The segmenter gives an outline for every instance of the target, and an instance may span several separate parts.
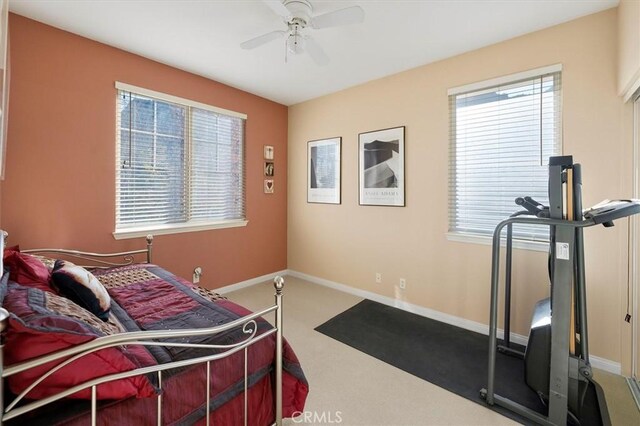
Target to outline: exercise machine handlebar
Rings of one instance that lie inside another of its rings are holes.
[[[515,204],[524,207],[528,213],[534,216],[541,218],[550,218],[549,207],[545,206],[535,200],[531,197],[527,196],[524,197],[519,197],[515,199]]]

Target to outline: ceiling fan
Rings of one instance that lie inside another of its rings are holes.
[[[321,29],[364,22],[364,11],[359,5],[345,8],[319,15],[313,16],[313,8],[309,0],[261,0],[282,18],[288,30],[276,30],[246,41],[239,45],[244,49],[253,49],[274,40],[286,37],[285,44],[286,48],[285,55],[289,53],[297,55],[307,52],[314,62],[321,66],[328,64],[329,59],[323,49],[308,33],[311,29]]]

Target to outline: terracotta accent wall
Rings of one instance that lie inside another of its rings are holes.
[[[1,204],[2,228],[10,232],[10,243],[28,247],[52,246],[100,251],[117,251],[144,247],[144,239],[115,241],[112,235],[115,225],[116,90],[113,82],[118,81],[248,114],[246,134],[246,209],[249,222],[246,227],[157,236],[154,243],[155,255],[154,262],[190,280],[194,266],[202,266],[204,274],[201,283],[210,288],[237,282],[281,270],[286,268],[287,233],[287,107],[225,85],[75,35],[11,13],[10,25],[12,73],[6,171],[6,180],[2,183]],[[263,194],[263,144],[275,145],[276,183],[274,196]]]
[[[604,199],[625,198],[631,196],[631,152],[632,108],[617,95],[617,10],[612,9],[570,22],[293,106],[289,108],[289,225],[288,264],[290,269],[393,298],[400,304],[404,301],[482,324],[488,324],[491,246],[448,240],[449,115],[447,89],[554,64],[562,63],[563,152],[583,164],[584,206],[592,205]],[[629,366],[630,325],[623,321],[627,288],[627,222],[620,220],[614,228],[593,227],[585,231],[585,242],[591,351],[594,355],[621,364],[625,373]],[[357,142],[358,132],[406,125],[406,208],[358,206]],[[307,204],[306,199],[306,141],[342,135],[342,205]],[[527,335],[534,303],[548,294],[547,253],[516,249],[514,257],[513,323],[515,333]],[[398,289],[399,278],[406,278],[406,291]],[[375,282],[375,272],[383,273],[382,285]]]

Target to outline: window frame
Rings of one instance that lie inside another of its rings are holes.
[[[539,77],[546,74],[558,73],[562,74],[562,64],[556,64],[547,66],[469,84],[452,88],[447,91],[447,99],[449,100],[451,96],[489,89],[497,86],[506,85],[520,81]],[[450,212],[447,213],[447,231],[445,235],[448,241],[478,244],[483,245],[492,245],[493,236],[489,234],[474,233],[452,230]],[[513,236],[513,248],[546,252],[549,248],[549,242],[535,239],[528,239],[520,238]],[[558,132],[558,143],[559,153],[556,155],[561,155],[563,151],[562,130],[562,93],[560,88],[559,97],[560,130]],[[447,207],[449,212],[452,208],[452,201],[450,196],[451,188],[449,183],[447,189],[448,194]],[[450,136],[448,137],[450,146],[457,142]],[[501,242],[501,246],[505,246],[505,236],[502,235]],[[450,168],[455,160],[450,158],[449,163]],[[453,118],[451,110],[449,116],[450,123]]]
[[[115,240],[143,237],[149,234],[161,235],[238,227],[245,227],[248,223],[245,210],[244,218],[238,219],[192,221],[162,224],[156,224],[119,228],[114,215],[114,230],[112,234]],[[116,81],[115,86],[117,93],[124,91],[166,102],[175,104],[188,108],[195,108],[245,120],[249,117],[245,114],[209,105],[198,102]],[[187,165],[191,164],[192,159],[190,151],[193,141],[187,140],[185,144]],[[120,141],[120,131],[116,129],[115,159],[117,164]],[[115,191],[115,204],[116,210],[118,205],[118,191],[117,187],[118,177],[116,170],[114,193]],[[243,158],[246,154],[246,131],[243,135],[242,148]],[[243,192],[244,204],[246,210],[246,186],[243,185]],[[246,179],[246,163],[242,169],[242,180]],[[118,122],[118,110],[116,101],[116,127]],[[189,193],[191,183],[185,185],[185,190]],[[192,120],[188,114],[187,121]]]

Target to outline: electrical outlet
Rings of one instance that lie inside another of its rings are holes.
[[[404,278],[400,278],[399,283],[399,288],[403,290],[406,289],[406,280]]]
[[[375,278],[376,283],[382,283],[382,274],[380,273],[376,273]]]
[[[195,267],[193,273],[193,283],[195,284],[199,283],[201,275],[202,275],[202,268],[200,267]]]

